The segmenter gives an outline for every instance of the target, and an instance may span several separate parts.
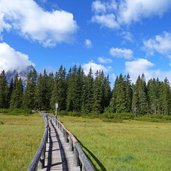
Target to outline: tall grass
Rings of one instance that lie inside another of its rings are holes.
[[[38,148],[43,134],[44,128],[44,123],[42,118],[37,114],[30,115],[28,116],[27,117],[25,113],[18,115],[11,115],[10,116],[8,112],[4,114],[1,113],[0,116],[0,170],[3,171],[23,171],[27,170],[28,167],[36,152]]]
[[[97,170],[108,171],[171,171],[171,161],[170,163],[171,156],[171,123],[161,123],[138,121],[122,121],[122,123],[104,122],[99,119],[91,119],[79,117],[64,116],[59,118],[64,122],[64,125],[75,134],[83,145],[85,151],[90,158],[93,162]]]

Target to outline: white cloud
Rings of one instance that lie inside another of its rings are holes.
[[[103,15],[97,15],[93,16],[91,21],[95,23],[99,24],[104,27],[110,28],[111,29],[115,29],[120,27],[117,21],[116,22],[116,18],[114,14],[105,14]]]
[[[20,35],[25,36],[23,37],[29,38],[35,41],[37,41],[45,46],[51,46],[56,44],[57,43],[65,42],[69,42],[72,38],[73,35],[77,29],[77,25],[76,22],[73,17],[73,14],[62,10],[55,10],[50,12],[48,11],[43,10],[34,0],[23,0],[25,1],[17,0],[8,1],[4,0],[0,0],[0,24],[2,24],[0,29],[1,33],[4,29],[6,30],[13,29],[18,31]]]
[[[128,25],[134,22],[137,22],[144,18],[149,18],[155,16],[161,16],[169,9],[171,5],[171,1],[169,0],[127,0],[115,1],[109,0],[106,2],[98,1],[97,0],[92,3],[92,12],[93,10],[92,22],[94,22],[111,29],[117,29],[122,25]],[[109,21],[110,18],[110,23],[113,23],[113,26],[111,27],[106,20]]]
[[[91,67],[93,74],[95,74],[97,70],[98,71],[101,71],[108,72],[109,68],[105,67],[106,66],[99,64],[94,63],[96,62],[91,61],[87,63],[82,65],[82,67],[84,71],[84,72],[86,75],[90,72],[89,71]]]
[[[98,62],[103,64],[112,63],[112,59],[108,58],[100,57],[96,60],[98,60]]]
[[[28,55],[22,53],[17,51],[8,45],[8,44],[4,42],[5,43],[0,43],[0,71],[4,70],[7,71],[11,71],[15,70],[19,72],[20,72],[26,68],[27,67],[31,65],[33,65],[34,67],[34,65],[29,59]]]
[[[121,2],[119,9],[119,17],[120,23],[129,24],[133,22],[136,22],[142,19],[143,18],[148,18],[154,16],[162,16],[164,12],[168,10],[169,6],[171,5],[171,1],[169,0],[133,0],[126,0]]]
[[[91,40],[90,39],[86,39],[84,43],[87,48],[91,48],[93,45]]]
[[[133,58],[133,51],[130,49],[125,49],[115,48],[111,48],[110,50],[110,54],[115,57],[127,59],[129,59]]]
[[[108,11],[112,11],[116,9],[117,9],[117,2],[116,4],[115,0],[111,0],[110,2],[104,2],[102,3],[101,1],[97,0],[93,2],[92,5],[92,10],[96,13],[106,13]]]
[[[106,27],[112,29],[116,29],[120,27],[116,19],[116,17],[114,13],[112,13],[113,11],[117,9],[117,2],[116,4],[115,0],[112,0],[108,2],[102,2],[98,0],[97,0],[92,3],[92,10],[94,13],[94,17],[93,15],[91,21],[95,23],[99,24],[104,27]]]
[[[171,71],[165,71],[153,69],[154,63],[153,63],[146,59],[140,58],[138,59],[137,59],[133,61],[129,61],[128,63],[128,60],[125,64],[126,69],[126,73],[129,73],[131,77],[131,79],[134,83],[136,81],[138,76],[144,74],[145,74],[145,77],[147,81],[152,78],[161,78],[159,79],[164,80],[165,77],[167,77],[171,83]]]
[[[147,40],[146,40],[143,42],[144,44],[145,49],[148,53],[153,54],[155,52],[157,52],[163,55],[171,56],[171,33],[165,32],[164,31],[161,35],[157,35],[153,38],[151,38]]]
[[[106,12],[106,8],[105,4],[101,3],[101,1],[94,1],[92,4],[92,9],[93,11],[98,13],[102,12]]]
[[[124,31],[121,33],[122,38],[127,41],[132,43],[133,41],[134,43],[134,39],[133,36],[130,32]]]

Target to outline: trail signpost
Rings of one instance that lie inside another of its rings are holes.
[[[58,103],[55,103],[55,116],[57,120],[57,113],[58,107]]]

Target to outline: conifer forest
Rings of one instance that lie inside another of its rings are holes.
[[[57,101],[59,105],[59,111],[77,112],[87,114],[92,113],[101,114],[105,112],[112,113],[132,113],[135,115],[153,114],[167,115],[171,114],[171,92],[170,83],[166,77],[163,81],[153,78],[147,81],[145,79],[145,74],[138,77],[135,83],[132,82],[130,76],[121,74],[116,77],[113,88],[111,88],[110,83],[109,76],[106,76],[103,71],[97,71],[94,76],[91,69],[86,76],[82,68],[75,65],[67,71],[62,65],[56,73],[49,73],[48,75],[45,69],[43,73],[38,74],[35,69],[29,73],[25,85],[18,75],[16,75],[15,79],[8,82],[4,70],[0,75],[0,108],[4,109],[8,108],[13,109],[24,109],[47,110],[54,110],[54,105]]]

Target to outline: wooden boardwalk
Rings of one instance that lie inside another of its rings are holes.
[[[45,165],[42,169],[38,169],[38,171],[80,171],[80,167],[78,166],[74,166],[74,155],[73,151],[70,151],[69,148],[69,144],[65,142],[65,140],[61,131],[56,125],[52,119],[50,117],[48,121],[49,125],[49,131],[48,140],[46,144],[45,159]]]
[[[95,171],[95,170],[93,166],[83,151],[79,143],[76,138],[72,135],[72,133],[67,130],[61,122],[54,117],[42,112],[40,112],[40,114],[45,120],[45,129],[43,137],[40,145],[38,150],[37,151],[34,158],[31,163],[28,169],[28,171],[37,171],[35,170],[42,171]]]

